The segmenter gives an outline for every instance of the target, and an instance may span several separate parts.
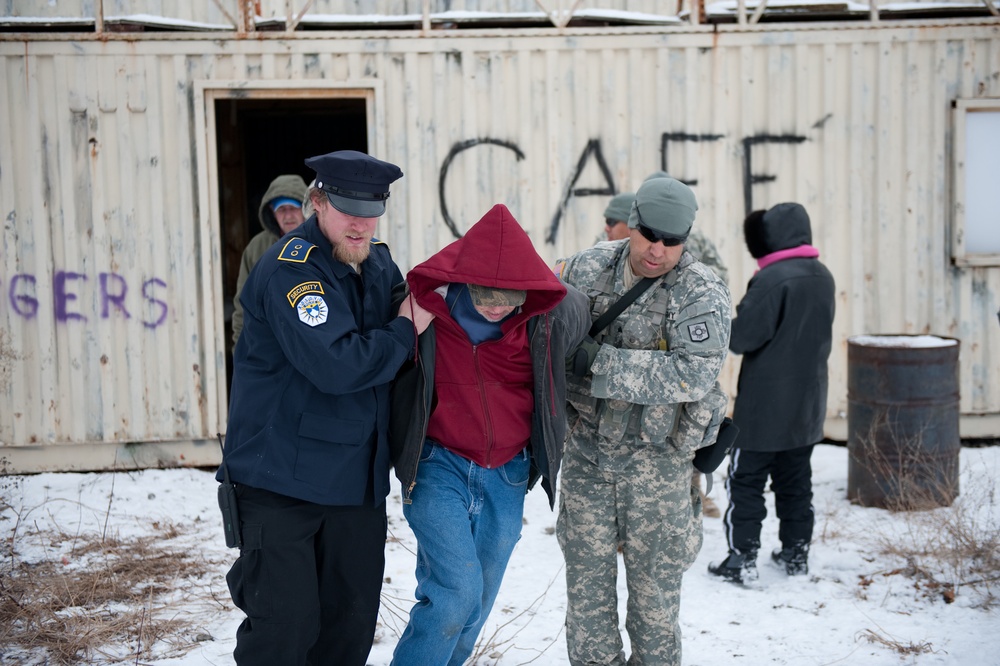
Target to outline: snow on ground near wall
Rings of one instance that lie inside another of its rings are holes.
[[[768,552],[779,546],[772,494],[767,495],[768,516],[763,527],[759,582],[747,588],[716,580],[705,571],[709,562],[723,558],[726,550],[722,519],[705,518],[705,544],[694,566],[683,577],[681,619],[684,641],[683,666],[707,666],[722,663],[787,666],[854,665],[886,666],[979,665],[1000,664],[1000,618],[997,610],[981,610],[984,588],[959,587],[954,603],[948,604],[921,579],[905,575],[906,561],[880,553],[885,540],[903,544],[921,537],[925,518],[934,530],[961,516],[985,536],[998,530],[996,486],[1000,473],[1000,447],[961,449],[961,494],[953,506],[927,512],[894,513],[851,505],[846,499],[847,449],[822,443],[813,454],[816,525],[808,576],[790,578],[769,563]],[[63,558],[71,545],[31,537],[32,530],[54,528],[68,534],[105,533],[124,538],[154,533],[169,520],[186,528],[176,545],[214,561],[206,587],[180,595],[175,610],[195,622],[190,635],[212,636],[181,656],[164,644],[156,666],[194,666],[232,663],[235,632],[243,616],[229,604],[224,576],[235,553],[224,548],[213,473],[204,470],[174,469],[94,474],[44,474],[4,479],[3,494],[11,496],[11,508],[0,513],[0,533],[6,541],[17,524],[16,557],[25,562]],[[477,664],[496,666],[527,664],[562,666],[568,664],[564,637],[565,587],[561,554],[554,535],[556,514],[550,511],[543,491],[537,487],[527,497],[523,534],[513,556],[497,602],[483,633],[491,644]],[[403,518],[396,479],[388,503],[390,529],[381,620],[369,661],[370,666],[387,666],[412,601],[415,542]],[[724,510],[724,466],[716,475],[712,495]],[[619,576],[620,624],[624,630],[626,592],[623,576]],[[954,580],[946,567],[935,570],[921,559],[920,564],[940,581]],[[923,653],[902,655],[890,647],[893,643]]]

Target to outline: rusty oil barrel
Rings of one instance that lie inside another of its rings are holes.
[[[922,509],[950,505],[958,495],[959,487],[959,341],[955,339],[925,335],[873,335],[848,338],[848,499],[861,505],[897,510]]]

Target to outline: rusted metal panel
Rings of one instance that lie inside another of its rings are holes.
[[[0,441],[7,447],[210,441],[226,424],[224,302],[213,99],[254,94],[278,100],[358,94],[366,100],[367,143],[375,155],[399,163],[405,172],[378,227],[405,271],[453,240],[495,203],[506,202],[549,262],[592,244],[603,228],[602,210],[613,192],[632,190],[658,168],[692,184],[701,206],[696,224],[715,242],[729,270],[734,303],[757,267],[742,245],[742,219],[748,211],[789,200],[803,202],[813,219],[814,242],[838,283],[827,434],[846,439],[847,336],[870,333],[936,334],[960,339],[962,436],[1000,436],[1000,329],[996,318],[1000,266],[953,267],[949,249],[952,100],[1000,96],[1000,22],[947,22],[882,25],[741,26],[474,32],[429,37],[408,32],[300,33],[293,38],[105,40],[58,38],[0,39],[0,204],[4,221],[0,281]],[[740,358],[729,360],[723,377],[732,392]]]

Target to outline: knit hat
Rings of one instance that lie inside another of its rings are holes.
[[[632,204],[635,198],[635,192],[624,192],[614,196],[608,204],[604,212],[604,217],[608,220],[616,222],[621,221],[628,221]]]
[[[653,230],[667,237],[685,240],[690,232],[698,207],[694,192],[686,185],[670,176],[647,179],[639,188],[629,216],[628,224],[631,229],[640,225]]]

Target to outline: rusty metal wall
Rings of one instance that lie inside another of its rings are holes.
[[[788,200],[803,202],[813,218],[814,242],[837,279],[838,297],[827,434],[846,438],[846,337],[866,333],[928,333],[959,338],[963,437],[1000,437],[1000,330],[997,319],[1000,267],[954,267],[950,261],[952,101],[958,98],[1000,98],[1000,22],[988,20],[765,27],[637,28],[614,30],[471,31],[431,38],[410,33],[310,33],[288,38],[222,40],[198,35],[99,40],[86,36],[0,38],[0,205],[4,221],[0,281],[0,440],[24,467],[107,465],[138,454],[133,443],[158,442],[157,465],[216,459],[213,436],[226,425],[225,368],[213,119],[205,99],[257,90],[278,96],[310,86],[336,95],[338,87],[371,91],[371,152],[401,165],[404,172],[379,228],[404,271],[454,239],[496,202],[507,203],[548,261],[584,248],[598,238],[609,193],[635,189],[648,174],[661,168],[692,184],[701,205],[697,223],[716,244],[727,265],[735,304],[756,267],[742,245],[741,224],[746,211]],[[738,356],[727,367],[725,381],[734,390]]]

